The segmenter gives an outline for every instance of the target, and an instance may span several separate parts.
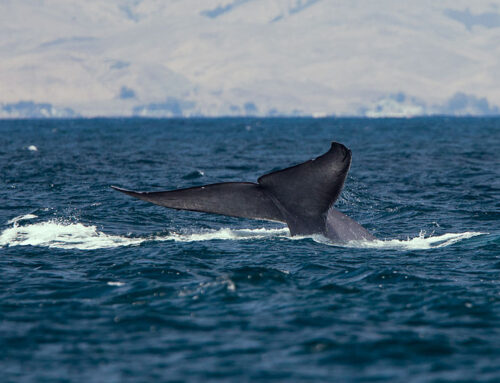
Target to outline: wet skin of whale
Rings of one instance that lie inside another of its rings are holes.
[[[111,186],[116,190],[131,196],[165,207],[181,210],[187,210],[254,219],[276,221],[286,223],[292,236],[301,235],[322,234],[334,243],[343,243],[355,240],[376,240],[363,226],[332,207],[342,190],[351,162],[352,152],[342,144],[333,142],[328,152],[316,158],[297,165],[261,176],[257,183],[243,182],[220,183],[178,190],[153,192],[137,192]]]

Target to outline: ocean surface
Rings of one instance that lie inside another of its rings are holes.
[[[0,382],[255,382],[357,382],[380,381],[403,382],[500,382],[500,118],[338,119],[275,119],[101,119],[0,121]],[[117,193],[110,184],[137,190],[165,190],[225,181],[254,181],[262,174],[302,162],[328,151],[331,141],[342,142],[354,152],[351,170],[336,208],[361,223],[380,240],[337,245],[319,236],[292,238],[282,224],[166,209]]]

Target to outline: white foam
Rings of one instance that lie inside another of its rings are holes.
[[[405,240],[393,239],[369,241],[351,241],[344,245],[345,247],[360,248],[388,249],[407,250],[421,250],[445,247],[466,239],[481,235],[487,234],[487,233],[480,232],[448,233],[435,236],[431,235],[425,238],[425,232],[421,232],[417,237],[412,238],[408,238]]]
[[[30,145],[29,147],[28,145],[28,150],[31,151],[38,151],[38,148],[34,145]]]
[[[17,217],[9,221],[13,226],[0,233],[0,247],[9,246],[39,246],[53,248],[87,250],[103,249],[127,246],[137,246],[144,242],[161,241],[189,242],[215,240],[247,240],[277,237],[286,237],[290,234],[287,228],[277,229],[248,229],[234,230],[227,228],[216,230],[205,230],[194,233],[171,233],[157,236],[141,237],[135,237],[107,234],[98,230],[96,226],[92,225],[87,226],[81,223],[71,223],[55,220],[19,226],[17,222],[23,219],[36,218],[33,214],[28,218],[27,216]]]
[[[25,214],[27,215],[23,215],[15,217],[8,221],[7,220],[7,224],[15,224],[20,221],[24,220],[28,220],[33,219],[39,217],[33,214]]]
[[[210,240],[239,240],[260,239],[276,237],[289,237],[289,232],[288,228],[272,229],[261,228],[257,229],[235,229],[224,228],[217,230],[205,230],[197,233],[181,234],[173,233],[163,240],[172,240],[182,242],[207,241]],[[161,240],[157,236],[156,240]]]
[[[96,226],[86,226],[80,223],[70,223],[68,224],[55,221],[50,221],[20,226],[15,223],[13,227],[5,229],[0,235],[0,246],[39,246],[52,248],[73,249],[88,250],[110,248],[121,246],[139,245],[145,239],[137,238],[132,238],[106,234],[97,230]]]
[[[107,285],[111,286],[115,286],[120,287],[125,285],[125,283],[124,282],[114,281],[109,281],[108,280]]]
[[[11,246],[37,246],[53,248],[86,250],[105,249],[127,246],[137,246],[145,242],[162,241],[191,242],[217,240],[254,240],[270,238],[283,238],[297,240],[312,239],[317,242],[330,245],[355,248],[415,250],[437,248],[448,246],[465,239],[484,234],[480,232],[451,233],[425,237],[425,233],[421,232],[417,237],[400,240],[396,239],[368,241],[352,241],[343,245],[334,244],[322,236],[302,237],[291,237],[287,228],[269,229],[265,228],[253,229],[236,229],[224,228],[217,230],[205,230],[189,233],[170,233],[163,235],[140,237],[107,234],[98,230],[96,226],[55,220],[29,224],[19,226],[20,221],[38,218],[33,214],[27,214],[10,219],[7,223],[13,225],[0,233],[0,247]]]

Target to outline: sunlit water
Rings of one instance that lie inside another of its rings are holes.
[[[400,120],[317,119],[114,120],[0,121],[0,309],[1,371],[5,381],[215,381],[385,381],[500,380],[500,228],[500,119],[432,119]],[[328,151],[331,140],[343,142],[353,151],[353,164],[337,208],[366,226],[379,240],[334,244],[321,236],[291,237],[287,228],[279,224],[163,209],[110,190],[110,184],[141,190],[161,190],[238,180],[253,181],[267,172],[298,163]]]

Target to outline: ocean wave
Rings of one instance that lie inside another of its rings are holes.
[[[291,237],[287,228],[279,228],[237,229],[223,228],[216,230],[204,230],[187,233],[179,233],[173,232],[162,235],[152,235],[144,237],[139,237],[107,234],[97,229],[96,225],[89,225],[61,220],[52,220],[19,226],[19,222],[31,220],[38,217],[33,213],[13,218],[6,223],[12,226],[0,232],[0,247],[25,246],[36,246],[65,249],[90,250],[113,248],[127,246],[137,246],[146,242],[163,241],[192,242],[216,240],[256,240],[261,239],[284,238],[296,240],[313,239],[315,242],[330,245],[354,248],[418,250],[445,247],[466,239],[485,234],[480,232],[451,233],[427,236],[422,232],[416,237],[403,240],[393,239],[370,241],[352,241],[342,245],[336,244],[319,235]]]

